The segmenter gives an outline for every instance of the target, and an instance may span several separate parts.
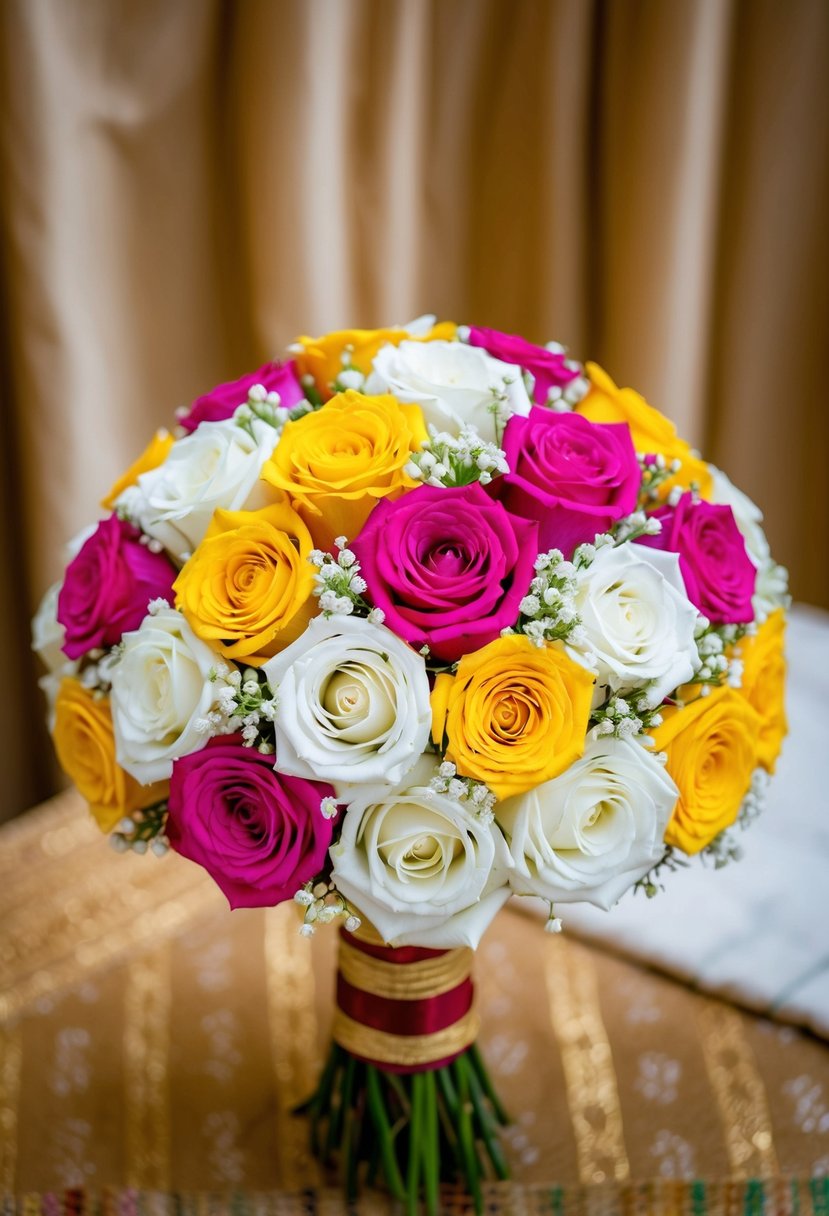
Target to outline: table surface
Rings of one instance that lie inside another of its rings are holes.
[[[0,1191],[45,1192],[67,1188],[138,1187],[165,1193],[194,1191],[275,1192],[321,1187],[327,1182],[307,1153],[305,1125],[289,1111],[311,1088],[325,1043],[332,1005],[336,934],[322,930],[310,943],[298,935],[295,908],[229,913],[220,893],[200,869],[177,857],[118,857],[108,848],[75,794],[67,793],[0,830]],[[829,1173],[829,1048],[815,1036],[751,1015],[570,936],[547,936],[536,919],[509,906],[497,919],[477,955],[476,972],[483,1018],[481,1045],[514,1121],[507,1133],[507,1149],[524,1211],[569,1210],[548,1187],[618,1189],[633,1180],[662,1180],[666,1211],[677,1211],[675,1180],[813,1177]],[[792,1194],[764,1210],[796,1210]],[[658,1210],[655,1204],[626,1202],[623,1210]],[[529,1206],[529,1195],[545,1195],[544,1208]],[[716,1209],[694,1201],[687,1210]],[[365,1209],[384,1209],[376,1196]]]

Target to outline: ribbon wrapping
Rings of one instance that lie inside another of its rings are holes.
[[[467,948],[442,951],[412,947],[393,948],[380,944],[376,936],[370,939],[341,931],[333,1037],[337,1043],[355,1056],[386,1071],[409,1073],[431,1070],[449,1063],[469,1047],[477,1035],[479,1020],[474,1007],[474,988],[471,976],[473,952]]]

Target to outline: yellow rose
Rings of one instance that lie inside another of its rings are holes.
[[[558,775],[582,755],[589,718],[594,677],[555,646],[539,648],[519,634],[499,638],[462,658],[454,675],[438,674],[432,696],[433,740],[439,746],[447,736],[446,758],[455,764],[460,775],[484,782],[501,798],[519,794]]]
[[[67,678],[62,681],[56,700],[53,739],[60,764],[89,804],[92,813],[102,831],[111,831],[122,817],[165,796],[168,783],[142,786],[116,763],[114,738],[109,703],[106,699],[97,699],[75,679]]]
[[[785,618],[782,609],[778,609],[767,618],[754,637],[746,637],[739,643],[743,669],[741,693],[760,717],[760,725],[757,740],[758,762],[772,774],[788,727],[785,709],[785,689],[786,667],[784,648]]]
[[[288,494],[319,548],[329,548],[339,534],[353,540],[379,498],[396,498],[417,484],[402,471],[413,453],[428,437],[420,406],[402,404],[390,395],[367,396],[350,390],[332,398],[325,406],[286,425],[273,454],[262,470],[263,479]]]
[[[121,475],[101,502],[101,506],[108,510],[112,509],[118,497],[128,488],[136,484],[139,476],[143,473],[159,467],[165,460],[174,442],[173,436],[165,429],[159,429],[146,448],[134,463]]]
[[[663,722],[653,733],[656,749],[667,753],[667,770],[679,788],[680,795],[665,834],[665,841],[689,854],[697,853],[711,842],[716,835],[734,823],[757,764],[756,740],[759,729],[759,716],[738,692],[728,687],[719,687],[706,697],[701,696],[683,708],[668,707],[661,710]]]
[[[431,341],[436,340],[451,340],[456,336],[457,326],[451,322],[439,322],[423,337],[415,337],[400,327],[370,330],[353,329],[333,332],[318,338],[302,336],[297,340],[302,349],[294,356],[298,375],[312,375],[318,390],[325,398],[331,395],[333,383],[343,369],[342,355],[348,347],[350,364],[366,375],[370,372],[372,362],[379,349],[386,344],[396,345],[405,340]]]
[[[308,559],[313,543],[307,528],[286,499],[257,511],[216,511],[202,541],[180,572],[174,584],[177,606],[198,636],[218,648],[229,659],[258,666],[301,635],[317,608],[313,599],[314,571]]]
[[[593,422],[604,423],[626,422],[629,426],[635,450],[639,453],[661,455],[669,462],[677,458],[683,465],[677,474],[666,479],[658,488],[659,499],[664,499],[676,485],[688,489],[694,482],[703,497],[709,497],[713,489],[712,479],[707,465],[676,432],[673,423],[658,410],[648,404],[640,394],[629,388],[618,388],[608,374],[595,363],[587,363],[586,368],[591,386],[590,390],[577,407],[577,411]]]

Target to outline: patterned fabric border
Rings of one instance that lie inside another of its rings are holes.
[[[680,1182],[671,1180],[587,1186],[522,1186],[506,1183],[488,1184],[484,1195],[486,1216],[520,1213],[524,1216],[829,1216],[829,1177]],[[379,1192],[368,1192],[356,1207],[347,1204],[338,1191],[319,1189],[284,1192],[183,1193],[115,1189],[92,1191],[73,1189],[59,1192],[0,1195],[0,1216],[357,1216],[394,1216],[399,1206]],[[472,1210],[464,1194],[444,1188],[442,1211],[448,1216],[467,1216]]]

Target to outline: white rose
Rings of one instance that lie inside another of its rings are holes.
[[[54,732],[56,720],[56,702],[63,680],[77,674],[78,664],[67,661],[65,669],[57,669],[40,677],[37,682],[39,687],[43,693],[46,703],[46,724],[50,734]]]
[[[48,674],[41,677],[37,683],[46,696],[49,728],[51,732],[54,722],[54,707],[58,691],[64,678],[75,675],[79,668],[79,662],[67,658],[62,649],[65,639],[65,628],[57,620],[58,600],[63,584],[62,579],[49,587],[42,599],[32,621],[32,638],[31,647],[45,665]],[[79,531],[65,546],[66,564],[77,556],[86,540],[95,532],[97,525],[93,523]]]
[[[745,542],[748,555],[757,569],[757,577],[753,602],[753,608],[756,619],[763,620],[778,607],[789,605],[786,571],[773,560],[768,541],[762,527],[763,514],[759,507],[720,470],[714,466],[710,466],[713,479],[712,503],[730,505],[737,526]]]
[[[699,615],[687,597],[676,554],[628,543],[600,548],[590,565],[577,571],[575,605],[583,626],[582,640],[567,650],[597,672],[597,694],[599,701],[604,699],[603,689],[608,688],[615,693],[629,691],[650,683],[649,697],[654,705],[691,677],[699,661],[693,632]]]
[[[436,340],[428,342],[403,341],[398,346],[388,345],[381,348],[375,357],[366,388],[367,393],[391,393],[400,401],[419,404],[427,423],[456,435],[464,425],[473,426],[486,441],[500,443],[504,424],[511,414],[528,415],[531,406],[520,368],[493,358],[480,349],[463,343]],[[495,394],[504,394],[500,402]]]
[[[583,756],[558,777],[497,805],[496,817],[509,837],[513,866],[509,880],[516,893],[537,895],[554,903],[588,902],[607,910],[660,859],[664,852],[664,833],[679,793],[669,774],[640,743],[608,737],[588,743]]]
[[[54,726],[55,702],[63,679],[76,674],[79,666],[77,661],[69,660],[62,651],[65,634],[64,627],[57,621],[57,602],[63,582],[57,582],[47,590],[32,621],[32,648],[47,668],[47,673],[37,681],[45,696],[47,707],[47,721],[50,732]]]
[[[50,672],[54,672],[68,663],[62,649],[65,638],[65,628],[57,620],[58,599],[62,586],[62,582],[57,582],[48,589],[40,603],[32,622],[32,649],[40,658]]]
[[[158,539],[173,557],[182,562],[192,553],[203,538],[215,510],[220,507],[229,510],[254,509],[264,505],[272,495],[266,485],[259,480],[263,465],[272,454],[277,438],[275,430],[264,423],[254,425],[256,438],[230,420],[203,423],[191,434],[174,443],[165,461],[158,467],[140,475],[136,484],[119,497],[116,506],[123,506],[144,532]]]
[[[430,690],[424,660],[389,629],[352,616],[315,617],[300,638],[263,666],[278,702],[275,723],[277,770],[288,774],[338,783],[393,785],[403,779],[425,748],[431,727]]]
[[[416,338],[426,337],[426,336],[436,324],[437,318],[435,314],[422,314],[413,320],[397,327],[406,331],[411,337]]]
[[[509,857],[503,837],[494,821],[487,823],[465,808],[464,804],[430,788],[429,781],[436,773],[434,757],[423,756],[402,783],[394,790],[375,800],[373,794],[354,800],[345,815],[339,842],[331,848],[334,881],[342,894],[373,924],[385,941],[394,946],[409,945],[446,949],[461,946],[477,947],[486,928],[511,893],[507,884]]]
[[[124,634],[122,655],[111,671],[111,706],[118,763],[138,781],[145,784],[169,778],[176,758],[201,749],[209,739],[203,721],[214,701],[216,688],[210,677],[223,664],[210,647],[197,638],[181,613],[168,607],[144,618],[138,630]]]

